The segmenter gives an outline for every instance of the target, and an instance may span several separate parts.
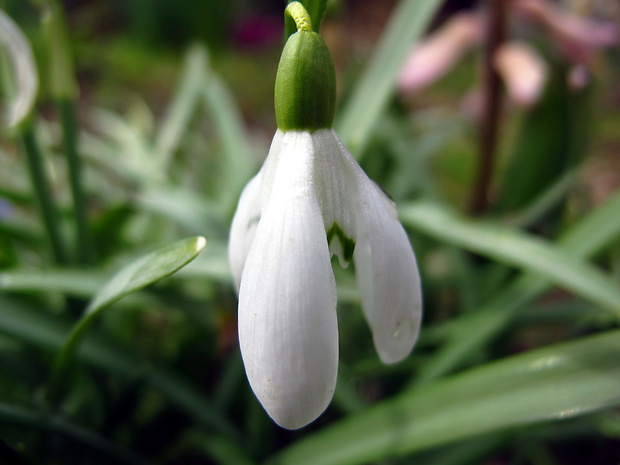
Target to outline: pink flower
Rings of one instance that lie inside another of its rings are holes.
[[[477,14],[460,14],[455,16],[440,29],[411,50],[399,79],[398,86],[401,91],[409,93],[415,93],[435,81],[446,73],[467,51],[480,42],[482,34],[482,20]]]
[[[505,84],[507,93],[518,105],[526,107],[530,106],[537,101],[544,87],[547,77],[547,71],[546,66],[542,59],[530,46],[523,42],[519,41],[505,42],[495,54],[493,64],[496,70],[503,80]]]
[[[587,84],[587,70],[583,65],[591,64],[593,56],[598,49],[612,45],[618,41],[618,29],[614,24],[580,17],[548,0],[506,0],[507,18],[512,21],[519,20],[540,25],[548,34],[554,44],[575,66],[569,77],[571,86],[577,88]],[[488,17],[481,13],[463,13],[455,15],[438,30],[413,47],[405,63],[398,82],[400,92],[411,95],[418,92],[443,76],[467,51],[482,43],[484,32],[488,25]],[[503,80],[508,96],[520,106],[529,106],[537,101],[544,87],[547,76],[546,67],[542,59],[531,46],[517,40],[510,40],[499,47],[493,60],[493,65]]]
[[[572,61],[576,63],[590,63],[595,50],[615,44],[618,40],[618,31],[615,25],[610,22],[592,20],[575,15],[568,10],[544,0],[514,0],[511,5],[514,10],[534,22],[538,23],[544,27],[551,36],[557,47]]]

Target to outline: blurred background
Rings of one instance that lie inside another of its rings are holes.
[[[393,197],[416,252],[424,288],[424,328],[414,353],[402,364],[383,367],[374,351],[371,335],[360,311],[353,266],[345,270],[333,261],[337,281],[341,360],[335,400],[322,417],[301,431],[286,431],[273,424],[249,389],[238,348],[235,295],[227,261],[228,228],[242,187],[260,168],[274,133],[273,85],[284,38],[283,1],[211,0],[0,0],[0,7],[18,25],[32,46],[39,77],[38,96],[30,117],[3,132],[0,155],[0,464],[361,464],[610,465],[620,463],[620,53],[620,4],[612,1],[582,0],[328,0],[321,32],[334,58],[339,85],[335,128],[367,173]],[[67,365],[59,369],[58,356],[91,300],[120,269],[159,248],[201,234],[208,244],[193,262],[168,267],[156,260],[159,274],[100,312]],[[11,63],[3,55],[4,106],[21,82],[11,77]],[[177,273],[145,288],[180,267]]]

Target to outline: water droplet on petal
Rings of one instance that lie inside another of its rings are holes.
[[[392,339],[396,341],[401,341],[410,339],[414,331],[414,325],[412,319],[404,319],[397,322],[391,335]]]

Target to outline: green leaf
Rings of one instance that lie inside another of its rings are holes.
[[[118,343],[94,334],[86,334],[76,356],[84,362],[131,380],[142,379],[159,391],[173,404],[185,412],[200,424],[232,437],[237,437],[235,430],[224,416],[205,398],[204,393],[187,383],[182,376],[162,366],[154,366],[147,360],[142,359],[133,351],[121,348]],[[0,295],[0,333],[24,343],[29,346],[52,351],[60,351],[70,328],[69,322],[60,319],[40,309]]]
[[[190,119],[196,108],[206,77],[206,69],[208,58],[206,51],[202,47],[196,46],[189,49],[186,53],[180,83],[173,100],[168,109],[157,135],[155,142],[156,151],[159,158],[159,163],[163,170],[168,169],[179,143],[189,124]]]
[[[45,42],[48,47],[48,51],[49,57],[48,62],[50,67],[49,72],[49,88],[53,98],[59,100],[64,99],[73,100],[78,93],[75,78],[74,67],[69,44],[70,44],[65,16],[62,5],[57,0],[44,0],[44,10],[42,22],[46,38]]]
[[[295,464],[350,465],[379,461],[467,438],[508,428],[521,427],[537,422],[566,419],[598,410],[620,405],[620,331],[616,330],[575,341],[547,347],[485,365],[404,393],[358,415],[354,415],[298,441],[267,463],[281,465]]]
[[[82,270],[58,269],[53,269],[42,271],[21,270],[17,270],[0,273],[0,290],[7,292],[57,292],[73,296],[89,298],[97,292],[105,282],[105,278],[101,273]]]
[[[99,457],[111,459],[116,463],[122,464],[145,465],[151,463],[123,447],[96,433],[59,416],[37,411],[22,407],[0,403],[0,423],[5,424],[24,426],[30,429],[35,429],[52,432],[63,436],[77,444],[83,445],[97,452]]]
[[[521,309],[550,288],[551,282],[529,273],[522,276],[473,314],[462,317],[451,325],[451,334],[446,342],[431,360],[426,362],[417,379],[421,382],[440,376],[457,366],[499,334],[507,327]],[[576,258],[586,258],[595,254],[617,240],[620,233],[620,191],[558,238],[557,247],[570,253]]]
[[[7,292],[55,292],[85,299],[90,299],[101,289],[108,279],[107,274],[99,270],[93,271],[89,270],[64,268],[60,269],[51,268],[41,271],[17,269],[0,273],[0,291]],[[223,242],[215,240],[210,241],[201,254],[194,260],[175,274],[175,278],[185,278],[219,282],[228,285],[232,284],[231,272],[226,249],[227,245]],[[352,292],[355,288],[355,282],[347,283]],[[135,293],[126,298],[136,299],[139,293]]]
[[[223,213],[231,216],[237,204],[239,196],[245,184],[256,169],[256,162],[252,156],[254,152],[252,145],[247,137],[248,133],[237,105],[231,93],[219,75],[211,71],[207,84],[203,86],[203,96],[206,107],[212,116],[214,125],[221,144],[221,167],[219,173],[219,182],[216,190],[220,195]]]
[[[211,458],[217,463],[221,465],[251,465],[254,463],[246,454],[242,447],[241,449],[238,443],[231,441],[228,437],[208,435],[201,431],[197,430],[191,430],[182,438],[181,443],[184,449],[191,448],[199,450],[206,456]]]
[[[103,309],[127,295],[151,284],[177,271],[195,258],[206,245],[205,237],[198,236],[193,238],[185,239],[159,249],[134,261],[115,274],[93,298],[86,309],[82,317],[73,328],[56,359],[50,383],[50,390],[54,394],[56,390],[60,377],[94,319]]]
[[[202,250],[207,245],[204,237],[198,236],[182,240],[163,247],[134,261],[115,274],[91,301],[86,310],[86,315],[98,313],[104,308],[128,294],[151,284],[163,278],[172,274],[193,260]]]
[[[442,2],[438,0],[402,0],[392,14],[391,19],[375,51],[367,68],[357,84],[345,106],[337,117],[335,127],[341,138],[351,151],[359,156],[365,148],[379,119],[392,95],[394,87],[411,46],[425,31],[434,14]]]
[[[528,235],[515,229],[504,226],[465,219],[452,212],[439,204],[431,203],[417,203],[403,206],[399,211],[401,221],[407,226],[426,233],[433,237],[484,255],[524,270],[534,272],[564,287],[568,290],[605,308],[620,316],[620,291],[615,283],[600,271],[581,259],[575,257],[540,238]]]
[[[146,188],[137,196],[136,201],[141,210],[159,215],[170,220],[174,223],[182,226],[191,233],[203,233],[209,235],[221,235],[224,230],[221,208],[217,203],[204,198],[189,190],[181,187],[169,186],[168,187]]]
[[[499,211],[521,208],[543,192],[547,187],[575,167],[583,158],[586,152],[591,114],[589,103],[591,93],[588,88],[577,91],[569,89],[566,66],[555,65],[542,100],[526,113],[519,136],[515,140],[514,152],[505,171],[501,187],[498,194],[497,207]]]

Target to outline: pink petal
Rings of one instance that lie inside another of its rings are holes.
[[[506,42],[499,48],[494,57],[494,66],[504,81],[508,95],[520,106],[529,106],[537,101],[544,86],[547,76],[546,67],[543,61],[533,48],[522,42]]]
[[[399,78],[398,86],[401,92],[414,93],[427,86],[442,76],[474,45],[480,41],[483,27],[479,16],[471,13],[464,13],[456,15],[437,31],[420,43],[414,46],[410,52]]]

